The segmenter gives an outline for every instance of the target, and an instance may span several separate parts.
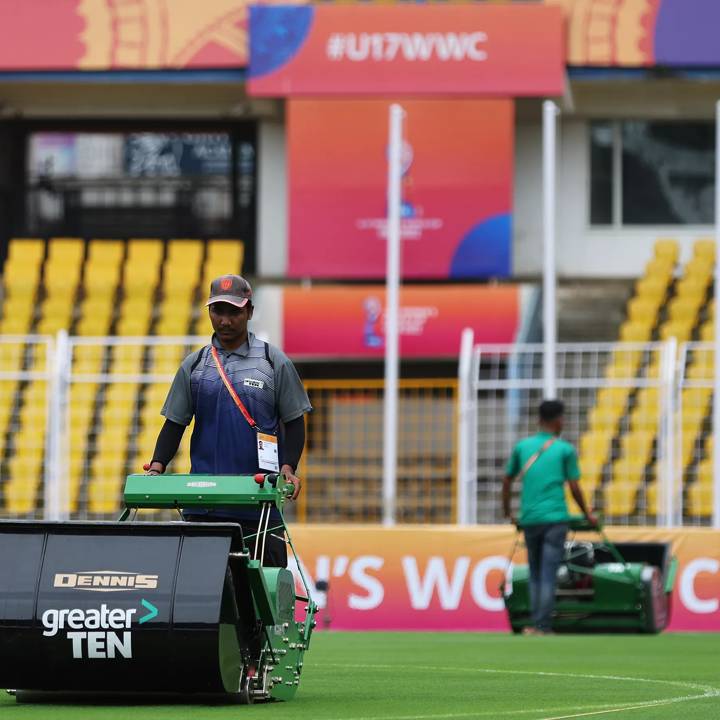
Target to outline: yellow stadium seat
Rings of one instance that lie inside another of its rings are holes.
[[[659,425],[659,411],[657,407],[646,405],[644,406],[640,405],[633,408],[630,417],[630,428],[633,432],[637,431],[656,432]]]
[[[640,482],[644,475],[646,467],[652,458],[652,451],[655,434],[646,430],[638,430],[625,433],[620,439],[621,454],[619,458],[612,463],[612,478],[613,482],[623,481],[628,482]]]
[[[714,326],[714,321],[710,320],[700,325],[700,340],[703,342],[714,342],[715,337]]]
[[[61,259],[64,260],[68,259],[75,260],[80,260],[84,254],[85,250],[85,244],[82,238],[64,237],[56,237],[49,240],[49,260]]]
[[[693,408],[698,408],[704,413],[707,409],[712,398],[712,388],[708,387],[686,387],[682,392],[683,412]]]
[[[642,323],[647,324],[651,322],[653,328],[657,321],[657,316],[661,302],[661,298],[648,298],[640,296],[641,297],[633,297],[628,303],[628,320],[632,323]]]
[[[164,402],[170,387],[170,383],[155,383],[148,386],[146,389],[144,397],[146,403],[152,401],[156,403],[160,403]],[[159,413],[159,406],[158,411]]]
[[[7,511],[13,514],[29,514],[36,508],[36,500],[42,474],[42,451],[30,453],[21,451],[12,456],[8,462],[9,478],[4,487],[4,493]]]
[[[88,508],[90,513],[107,515],[116,513],[120,506],[122,487],[124,479],[123,472],[118,470],[113,463],[104,463],[98,460],[93,466],[93,471],[97,479],[91,479],[88,488]]]
[[[668,304],[668,316],[671,321],[676,321],[689,323],[694,325],[697,316],[702,303],[700,298],[696,297],[683,298],[677,297],[671,300]]]
[[[696,278],[700,281],[708,283],[711,279],[713,270],[713,265],[709,263],[705,258],[695,257],[688,261],[683,268],[683,278]]]
[[[637,462],[645,465],[649,462],[654,440],[654,433],[642,431],[636,432],[628,432],[621,437],[621,457],[626,458],[631,458],[633,462]]]
[[[714,365],[698,364],[694,364],[689,367],[687,374],[688,378],[692,380],[712,380],[714,377]]]
[[[676,264],[679,256],[679,244],[677,240],[664,238],[656,240],[654,247],[654,256],[657,258],[666,258]]]
[[[685,321],[671,321],[661,324],[659,332],[661,339],[668,340],[671,338],[675,338],[679,344],[690,340],[692,333],[692,323]]]
[[[0,322],[0,333],[9,335],[12,334],[27,334],[30,330],[30,323],[29,318],[16,316],[14,317],[4,317]]]
[[[654,258],[646,264],[644,276],[646,278],[650,278],[655,277],[659,279],[665,279],[666,282],[669,282],[673,275],[675,263],[663,258]]]
[[[16,262],[20,264],[30,263],[39,264],[43,259],[45,252],[45,244],[44,240],[36,238],[12,238],[9,243],[8,258],[8,262]]]
[[[204,250],[203,242],[199,240],[171,240],[168,244],[167,257],[165,265],[165,269],[170,268],[183,272],[189,269],[193,270],[196,277],[198,277],[200,273]]]
[[[134,383],[121,382],[109,385],[106,391],[105,398],[105,403],[111,405],[125,406],[129,407],[134,403],[137,396],[138,385]]]
[[[147,334],[149,329],[151,319],[149,313],[142,315],[138,314],[128,315],[124,314],[119,320],[116,329],[117,334],[125,337],[136,336],[143,336]]]
[[[104,336],[109,334],[112,321],[111,311],[106,312],[89,312],[81,317],[75,328],[75,334],[87,337],[100,336]],[[85,307],[82,311],[85,312]]]
[[[667,293],[668,282],[665,278],[652,277],[650,278],[642,278],[636,282],[636,295],[639,297],[658,300],[660,302],[664,299]]]
[[[638,485],[634,483],[618,482],[614,481],[606,484],[603,488],[604,512],[607,516],[615,517],[632,515],[635,510],[637,499]]]
[[[650,387],[645,387],[638,390],[635,400],[636,406],[647,407],[654,409],[658,408],[660,404],[660,394],[658,388]]]
[[[162,240],[153,238],[131,238],[128,242],[128,249],[127,260],[128,264],[137,262],[139,272],[147,272],[149,267],[159,266],[163,258],[164,252],[164,245]]]
[[[700,257],[708,260],[710,264],[714,263],[715,255],[715,240],[703,238],[696,240],[693,246],[693,253],[694,257]]]
[[[697,517],[706,518],[712,517],[713,511],[713,489],[712,484],[702,484],[697,482],[690,485],[687,490],[687,511],[689,515]]]
[[[710,281],[710,276],[691,276],[683,278],[676,283],[676,293],[678,297],[688,298],[697,297],[704,299],[707,293],[708,286]]]
[[[590,410],[589,417],[589,426],[592,432],[596,432],[613,435],[617,433],[618,428],[623,412],[623,408],[618,406],[595,406]]]
[[[98,374],[102,372],[103,360],[103,356],[102,352],[90,352],[87,354],[81,354],[73,361],[73,372],[77,374]],[[100,348],[87,348],[92,351],[103,350]]]
[[[584,457],[591,457],[600,459],[604,459],[608,455],[613,436],[611,432],[591,431],[585,433],[581,436],[579,446],[580,454]]]
[[[183,336],[188,334],[190,323],[190,313],[182,314],[176,312],[172,316],[161,319],[157,324],[156,331],[157,335],[174,336]]]
[[[156,372],[158,368],[163,368],[162,372],[166,372],[169,370],[174,373],[186,355],[185,347],[180,345],[157,345],[152,349],[151,358],[152,366]]]
[[[644,342],[649,341],[652,333],[652,325],[648,322],[629,322],[625,321],[620,328],[620,340],[626,342]]]
[[[143,357],[146,347],[138,345],[118,345],[113,348],[112,369],[113,373],[128,374],[135,374],[141,372]]]
[[[605,374],[608,379],[635,379],[643,354],[639,351],[632,351],[614,350],[610,363],[606,367]]]
[[[88,249],[88,263],[92,264],[96,263],[100,265],[113,266],[121,262],[125,249],[123,240],[94,239],[90,241]]]

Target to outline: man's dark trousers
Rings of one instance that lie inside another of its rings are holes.
[[[532,613],[532,623],[536,629],[547,632],[552,630],[552,616],[555,604],[556,580],[557,571],[563,557],[565,540],[568,528],[566,523],[528,525],[523,528],[527,550],[530,575],[530,598]]]

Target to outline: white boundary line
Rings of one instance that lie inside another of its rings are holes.
[[[479,717],[485,716],[514,715],[575,710],[584,711],[577,713],[542,717],[536,720],[567,720],[667,705],[708,698],[720,697],[720,688],[702,684],[682,681],[626,676],[573,673],[485,668],[476,668],[421,666],[410,665],[406,669],[436,672],[440,671],[520,675],[573,678],[667,685],[696,691],[698,694],[644,701],[628,704],[587,705],[558,708],[540,708],[504,711],[446,714],[391,716],[372,716],[351,718],[345,720],[434,720]],[[312,667],[329,667],[355,669],[396,669],[396,665],[368,664],[324,663]]]

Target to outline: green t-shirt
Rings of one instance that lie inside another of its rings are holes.
[[[523,477],[522,486],[519,525],[528,525],[567,522],[569,518],[564,489],[564,482],[580,479],[576,449],[569,443],[559,438],[543,452]],[[533,454],[540,450],[552,436],[546,432],[541,432],[517,443],[512,452],[506,468],[506,476],[516,477]]]

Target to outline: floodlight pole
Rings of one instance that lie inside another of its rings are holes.
[[[714,369],[713,418],[713,437],[715,441],[713,452],[713,501],[712,524],[714,528],[720,529],[720,444],[717,440],[720,429],[720,309],[719,305],[720,301],[720,100],[716,105],[715,202],[715,257],[714,280],[715,313],[714,324]]]
[[[554,399],[556,395],[556,367],[557,319],[556,296],[556,256],[555,252],[556,232],[556,206],[557,158],[556,151],[558,106],[553,102],[547,99],[543,104],[543,391],[545,399]]]
[[[398,421],[399,349],[399,294],[401,247],[401,199],[403,124],[405,112],[399,104],[391,104],[389,114],[389,152],[387,198],[387,256],[386,279],[385,337],[384,431],[383,436],[383,525],[394,525],[396,519]]]

